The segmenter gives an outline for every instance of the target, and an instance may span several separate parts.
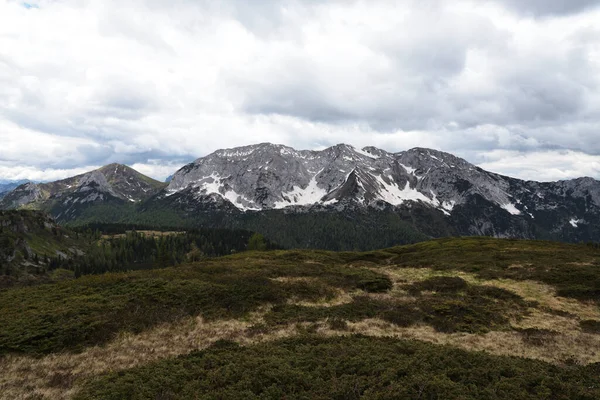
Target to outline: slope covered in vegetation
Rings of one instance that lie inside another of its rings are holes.
[[[196,261],[204,258],[220,256],[246,250],[253,235],[251,231],[223,229],[197,229],[189,231],[156,231],[149,227],[134,225],[97,224],[71,229],[56,224],[55,220],[41,212],[28,210],[0,211],[0,287],[18,284],[32,284],[44,282],[53,282],[89,274],[159,268],[176,265],[186,261]],[[270,249],[279,247],[259,235],[254,235],[255,247]]]
[[[410,212],[398,212],[387,209],[381,210],[372,209],[347,212],[318,212],[290,213],[283,210],[269,210],[254,212],[223,211],[219,209],[201,210],[181,210],[162,206],[159,202],[148,205],[125,204],[118,207],[111,205],[96,205],[85,210],[75,219],[67,224],[74,227],[99,223],[140,224],[167,227],[176,226],[180,229],[193,229],[206,226],[230,229],[242,229],[260,233],[274,242],[286,248],[299,248],[322,249],[337,251],[352,250],[369,250],[422,241],[435,237],[456,235],[456,231],[451,228],[441,215],[416,208]]]
[[[0,291],[0,371],[0,393],[6,398],[25,396],[48,398],[282,398],[330,398],[332,392],[339,398],[526,399],[599,398],[600,329],[600,251],[594,246],[482,238],[453,238],[363,253],[314,251],[310,250],[245,252],[164,269],[88,276],[48,285]]]

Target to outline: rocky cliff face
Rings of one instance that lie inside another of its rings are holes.
[[[600,182],[590,178],[556,182],[528,182],[485,171],[451,154],[424,148],[415,148],[404,152],[392,153],[372,147],[360,149],[341,144],[321,151],[298,151],[286,146],[264,143],[257,145],[221,150],[188,164],[174,174],[168,187],[157,196],[168,203],[170,197],[177,200],[180,208],[184,202],[188,208],[196,201],[204,207],[213,199],[239,211],[282,209],[304,212],[317,209],[341,210],[356,207],[374,208],[393,207],[398,209],[423,208],[443,214],[449,223],[456,226],[460,234],[489,235],[505,237],[559,237],[573,240],[600,239],[600,233],[597,228],[600,215]]]

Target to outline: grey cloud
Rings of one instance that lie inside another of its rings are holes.
[[[510,13],[498,14],[496,7],[477,8],[483,3],[475,0],[320,1],[314,0],[248,1],[136,0],[125,5],[92,3],[81,4],[67,0],[39,9],[40,16],[52,8],[74,6],[70,24],[59,19],[68,14],[49,13],[24,36],[20,27],[29,21],[22,21],[12,28],[0,27],[0,34],[7,45],[0,49],[0,130],[0,136],[20,145],[4,152],[9,165],[32,163],[37,167],[71,168],[117,162],[148,165],[148,159],[177,164],[193,159],[215,149],[268,140],[302,148],[346,142],[398,150],[417,145],[437,147],[484,163],[483,155],[496,149],[524,153],[570,150],[600,156],[600,116],[600,73],[597,55],[600,31],[590,27],[584,11],[598,2],[493,0]],[[19,136],[21,129],[52,135],[65,148],[53,150],[62,157],[54,161],[51,154],[31,157]],[[553,41],[557,20],[567,14],[571,35]],[[0,13],[10,6],[0,2]]]
[[[505,5],[518,12],[531,15],[538,16],[563,15],[567,15],[576,13],[599,6],[598,0],[495,0],[499,3]]]
[[[519,51],[514,48],[512,36],[496,28],[484,18],[470,18],[464,27],[450,29],[456,15],[432,14],[440,34],[431,34],[425,18],[417,11],[415,21],[410,22],[407,36],[401,27],[387,37],[366,39],[370,49],[376,51],[373,61],[378,57],[389,61],[388,69],[383,71],[367,64],[359,82],[349,81],[339,86],[331,82],[311,59],[291,58],[271,70],[264,71],[265,78],[256,80],[250,76],[235,80],[243,98],[241,109],[252,114],[282,114],[317,122],[365,124],[379,131],[412,130],[439,130],[453,122],[462,130],[488,125],[506,126],[516,131],[527,147],[544,149],[563,148],[567,143],[557,134],[534,134],[542,127],[554,126],[565,137],[579,134],[573,129],[567,129],[567,125],[582,118],[590,105],[587,94],[597,92],[597,66],[589,61],[587,44],[579,43],[578,32],[570,39],[570,49],[549,53],[542,47],[539,54]],[[494,88],[486,92],[463,91],[456,89],[456,80],[467,70],[466,59],[471,50],[481,50],[487,61],[487,68],[478,72],[487,73]],[[596,145],[588,143],[589,137],[581,145],[573,144],[578,151],[595,151]],[[488,142],[476,140],[485,150],[499,145],[504,148],[514,148],[492,141]],[[596,125],[600,126],[597,116],[591,116]],[[458,145],[470,146],[472,142],[468,143],[457,141]],[[345,73],[345,66],[340,66],[340,75]]]

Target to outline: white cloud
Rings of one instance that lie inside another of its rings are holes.
[[[149,163],[138,163],[131,165],[131,167],[141,173],[159,180],[164,181],[176,171],[185,165],[181,163],[163,163],[158,160],[149,160]]]
[[[356,146],[375,145],[394,152],[415,146],[439,148],[518,177],[536,176],[554,180],[580,173],[600,177],[597,169],[580,166],[573,158],[590,157],[588,161],[600,154],[600,80],[600,11],[590,1],[560,2],[535,2],[450,0],[338,1],[289,0],[252,3],[236,0],[218,2],[194,1],[37,0],[27,2],[37,7],[27,8],[18,0],[0,0],[0,168],[0,178],[56,176],[88,166],[120,161],[163,180],[175,167],[220,148],[267,141],[303,148],[317,148],[345,141]],[[521,168],[504,168],[520,156],[537,160]],[[560,165],[540,154],[567,154]]]
[[[546,181],[570,179],[587,176],[596,177],[600,176],[600,156],[596,156],[572,151],[556,151],[534,152],[525,153],[519,152],[499,150],[495,150],[482,154],[485,161],[479,164],[481,168],[511,176],[519,176],[524,179],[539,181]]]
[[[54,181],[78,175],[99,168],[99,166],[86,166],[78,168],[68,169],[54,169],[50,168],[46,169],[41,169],[37,167],[26,165],[9,167],[0,165],[0,176],[9,181],[28,180],[39,182]]]

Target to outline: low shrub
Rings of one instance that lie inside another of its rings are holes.
[[[600,334],[600,321],[594,320],[584,320],[580,322],[580,326],[583,331],[587,333]]]
[[[285,340],[243,347],[227,342],[220,342],[207,350],[133,369],[109,374],[88,382],[74,398],[79,399],[225,399],[406,399],[493,400],[568,400],[572,399],[591,400],[600,398],[600,387],[598,383],[598,367],[581,367],[559,368],[539,361],[469,352],[438,345],[385,338],[370,338],[357,336],[325,338],[306,335]]]
[[[523,329],[514,329],[521,334],[523,342],[529,345],[537,346],[541,346],[545,345],[549,342],[553,342],[555,338],[558,334],[558,332],[550,330],[537,328],[527,328]]]
[[[364,268],[291,262],[287,264],[267,253],[257,253],[250,257],[234,256],[192,265],[155,270],[87,276],[74,280],[34,287],[18,288],[0,291],[0,354],[12,352],[33,353],[47,353],[68,350],[80,350],[87,346],[108,342],[120,331],[140,332],[161,323],[174,321],[187,316],[201,315],[207,319],[239,318],[267,304],[282,305],[291,300],[315,301],[332,298],[339,289],[350,290],[360,289],[379,292],[392,286],[387,276]],[[349,309],[344,314],[352,314]]]

